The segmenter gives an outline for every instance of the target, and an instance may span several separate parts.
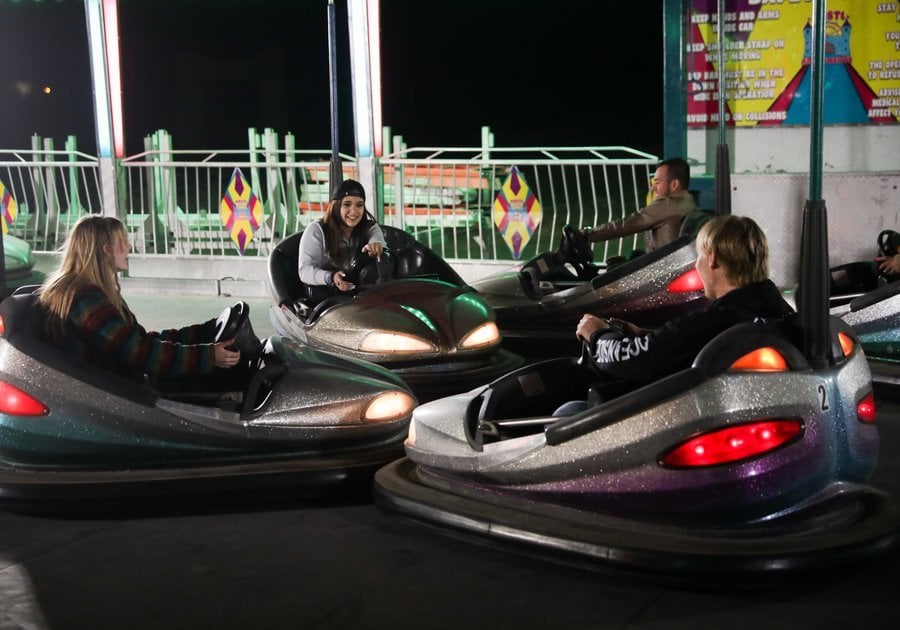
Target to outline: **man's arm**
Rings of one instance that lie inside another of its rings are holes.
[[[667,197],[661,197],[656,199],[649,205],[632,214],[615,221],[603,224],[599,226],[585,230],[585,235],[590,242],[603,241],[632,235],[656,227],[673,216],[683,216],[683,210],[677,202]]]
[[[689,366],[697,353],[721,328],[714,319],[702,313],[696,313],[670,322],[659,328],[649,332],[627,331],[614,325],[594,332],[589,343],[592,358],[599,369],[616,378],[645,382],[659,378]]]

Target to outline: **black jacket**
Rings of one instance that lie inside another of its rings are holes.
[[[616,328],[595,332],[591,339],[591,355],[598,368],[614,377],[639,381],[650,381],[690,366],[702,347],[715,336],[736,324],[749,321],[768,321],[794,312],[771,280],[764,280],[731,291],[708,305],[705,309],[674,320],[646,335],[631,336]]]

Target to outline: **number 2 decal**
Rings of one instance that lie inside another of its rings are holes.
[[[821,411],[828,411],[830,408],[828,400],[828,396],[826,387],[820,383],[817,387],[818,393],[821,400]]]

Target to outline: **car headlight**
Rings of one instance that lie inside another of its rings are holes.
[[[386,332],[371,332],[360,342],[359,351],[380,354],[411,354],[436,351],[433,345],[422,338],[406,334]]]
[[[487,346],[495,344],[500,341],[500,334],[495,322],[487,322],[472,330],[463,338],[459,344],[460,349],[469,349]]]
[[[416,405],[415,399],[409,394],[405,392],[395,390],[382,393],[373,399],[367,406],[362,417],[363,421],[370,422],[377,422],[395,420],[406,416],[410,414]]]

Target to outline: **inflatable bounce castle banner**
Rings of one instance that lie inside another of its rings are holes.
[[[809,125],[812,39],[811,21],[813,4],[810,0],[726,0],[724,21],[726,124],[738,126]],[[890,124],[900,122],[900,2],[883,2],[879,0],[828,0],[825,29],[824,124]],[[687,34],[687,122],[689,127],[717,126],[718,122],[718,20],[716,0],[692,0]]]

